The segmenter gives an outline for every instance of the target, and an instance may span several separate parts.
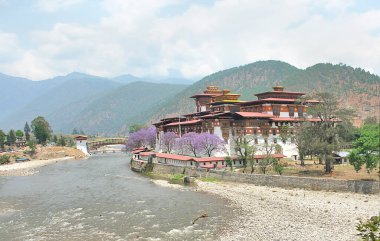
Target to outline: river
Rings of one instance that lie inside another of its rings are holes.
[[[95,156],[85,160],[74,160],[61,162],[39,168],[39,172],[31,176],[15,177],[0,177],[0,240],[214,240],[227,223],[227,218],[232,215],[225,200],[201,192],[197,192],[190,188],[173,189],[156,185],[147,178],[131,171],[128,165],[130,157],[125,154],[120,153]],[[195,225],[190,224],[192,220],[205,211],[210,217],[197,220]]]

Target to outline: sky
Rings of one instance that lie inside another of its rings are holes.
[[[141,77],[178,77],[196,80],[217,71],[258,61],[272,59],[287,62],[299,68],[306,68],[317,63],[342,63],[355,67],[359,67],[376,74],[380,75],[380,0],[374,0],[226,0],[22,0],[0,0],[0,73],[37,80],[45,79],[74,72],[79,72],[112,78],[126,73]]]

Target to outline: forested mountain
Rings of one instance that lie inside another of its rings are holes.
[[[67,129],[74,126],[78,129],[82,129],[86,132],[95,132],[99,134],[116,133],[124,134],[127,133],[128,128],[131,124],[140,123],[145,123],[149,114],[151,109],[156,109],[159,104],[173,97],[173,96],[187,87],[186,85],[181,85],[158,83],[138,82],[134,82],[108,92],[94,101],[89,105],[87,105],[75,119],[75,120],[64,127]]]
[[[195,111],[194,100],[188,97],[201,92],[209,85],[215,85],[242,95],[241,100],[252,100],[257,98],[253,94],[269,90],[276,84],[284,85],[287,90],[310,92],[329,91],[335,94],[341,101],[342,105],[350,106],[356,109],[360,117],[375,116],[380,116],[379,96],[380,84],[380,77],[369,73],[359,68],[354,68],[341,64],[337,65],[329,64],[317,64],[305,69],[299,69],[286,63],[278,61],[259,61],[254,63],[217,72],[208,76],[189,86],[176,84],[158,83],[147,82],[140,78],[130,75],[125,75],[110,79],[78,73],[73,73],[47,80],[35,81],[0,74],[0,129],[22,129],[26,121],[31,121],[34,117],[41,115],[47,118],[55,132],[70,133],[74,128],[82,129],[89,134],[125,134],[129,125],[136,123],[150,123],[168,115],[177,115]],[[182,79],[163,79],[154,81],[183,83],[187,81]]]
[[[22,129],[26,121],[30,122],[34,118],[39,115],[46,117],[55,132],[71,133],[74,127],[85,130],[89,134],[111,134],[118,133],[134,121],[133,115],[137,115],[179,92],[184,89],[186,85],[178,85],[161,83],[133,82],[138,77],[131,77],[132,84],[125,84],[127,75],[116,80],[78,73],[72,73],[68,75],[56,77],[48,80],[36,81],[4,75],[0,75],[0,100],[2,104],[0,115],[0,129]]]
[[[287,90],[298,91],[303,91],[311,94],[317,92],[329,91],[333,93],[341,100],[341,104],[352,107],[357,110],[358,115],[363,118],[370,116],[379,116],[379,103],[380,77],[369,73],[359,68],[354,68],[341,64],[337,65],[329,64],[317,64],[306,69],[299,69],[293,66],[283,62],[270,60],[271,61],[260,61],[250,64],[221,71],[205,77],[201,80],[190,86],[165,103],[162,104],[151,117],[152,120],[157,120],[169,114],[175,114],[191,112],[195,110],[194,100],[189,97],[197,93],[201,93],[208,85],[215,85],[225,89],[229,89],[234,92],[242,94],[241,100],[253,100],[257,98],[253,94],[265,91],[271,90],[271,87],[277,84],[285,86]]]

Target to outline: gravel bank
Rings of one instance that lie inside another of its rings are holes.
[[[229,222],[229,227],[221,236],[220,240],[335,240],[357,240],[355,227],[360,219],[366,219],[380,212],[380,196],[376,195],[365,195],[350,193],[341,193],[318,191],[311,191],[295,189],[291,190],[258,186],[247,184],[227,183],[223,182],[219,183],[214,183],[198,182],[198,189],[218,195],[231,201],[231,205],[234,209],[237,215],[236,219]]]
[[[71,160],[69,159],[74,159],[74,157],[66,157],[62,158],[58,158],[45,160],[33,160],[25,162],[9,164],[10,165],[1,165],[0,168],[0,176],[23,176],[32,175],[36,172],[35,168],[43,166],[60,161]]]

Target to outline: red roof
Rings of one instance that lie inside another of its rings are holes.
[[[156,153],[156,157],[164,158],[169,159],[185,161],[193,161],[194,159],[193,157],[180,155],[175,154],[161,153]]]
[[[77,136],[75,136],[74,139],[77,140],[87,140],[87,136],[81,135]]]
[[[134,150],[130,153],[137,154],[144,151],[145,150]]]
[[[201,122],[201,120],[192,120],[190,121],[179,122],[175,122],[165,125],[166,126],[173,126],[182,125],[186,125],[195,124]]]
[[[299,121],[303,121],[307,120],[303,118],[299,118],[283,117],[275,117],[273,118],[269,118],[273,121],[287,121],[291,122],[293,121],[297,122]]]
[[[275,154],[271,155],[272,157],[277,158],[282,158],[287,157],[285,155],[281,154]],[[254,158],[257,159],[263,159],[267,156],[265,155],[255,155]]]
[[[274,116],[270,114],[268,114],[258,112],[237,112],[235,113],[243,117],[254,117],[269,118]]]
[[[144,156],[148,156],[156,154],[155,152],[140,152],[139,155]]]
[[[217,162],[226,160],[225,159],[225,157],[203,157],[201,158],[195,158],[194,157],[195,161],[200,162],[211,162],[215,161]]]

